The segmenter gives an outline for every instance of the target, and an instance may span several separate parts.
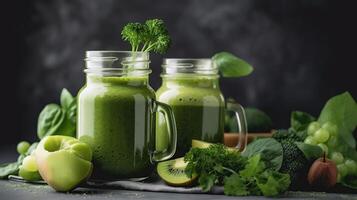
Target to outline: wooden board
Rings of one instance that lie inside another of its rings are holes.
[[[240,138],[238,133],[225,133],[224,136],[224,144],[229,147],[236,147]],[[272,135],[272,133],[270,132],[266,133],[248,133],[247,142],[248,143],[249,143],[255,139],[259,137],[271,137]]]

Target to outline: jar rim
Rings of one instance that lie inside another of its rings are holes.
[[[101,57],[110,57],[115,55],[118,56],[119,56],[120,54],[121,58],[127,57],[131,57],[134,55],[145,58],[149,59],[149,52],[137,51],[128,51],[110,50],[89,50],[85,52],[85,60],[89,58],[96,57],[96,58]]]
[[[163,71],[161,75],[163,76],[170,75],[174,75],[179,74],[183,75],[187,74],[208,75],[218,75],[218,70],[216,66],[213,63],[211,58],[165,58],[162,65]]]
[[[84,73],[94,73],[104,75],[115,75],[113,76],[130,74],[133,75],[143,75],[152,73],[149,67],[150,60],[149,57],[149,52],[135,51],[137,52],[129,51],[124,51],[102,50],[93,50],[89,51],[86,51],[85,60],[84,58],[85,64],[85,68]]]

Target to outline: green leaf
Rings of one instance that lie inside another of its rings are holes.
[[[249,75],[253,71],[253,67],[250,64],[243,60],[230,53],[226,52],[221,52],[216,54],[212,57],[213,64],[218,68],[218,69],[221,73],[223,77],[241,77]]]
[[[248,159],[248,162],[243,170],[242,169],[239,173],[241,176],[246,178],[254,176],[263,171],[265,167],[264,162],[261,162],[261,158],[260,154],[256,154]]]
[[[351,175],[353,176],[348,176],[343,179],[342,178],[341,184],[346,187],[357,190],[357,176]]]
[[[225,195],[234,196],[246,196],[250,194],[249,189],[246,184],[246,182],[241,176],[237,174],[234,174],[227,178],[225,178],[224,185],[224,193]]]
[[[205,174],[201,174],[199,178],[199,182],[200,186],[204,192],[210,191],[211,189],[214,185],[217,178],[213,175]]]
[[[263,139],[258,139],[249,144],[245,150],[242,154],[244,156],[249,158],[254,156],[258,154],[260,154],[261,160],[265,162],[267,168],[269,168],[275,170],[279,170],[282,164],[283,158],[283,150],[281,145],[279,142],[272,138],[261,138]]]
[[[75,137],[76,125],[76,120],[75,118],[71,119],[69,117],[70,114],[69,113],[68,114],[69,110],[66,110],[62,109],[63,114],[64,112],[65,117],[63,121],[63,122],[53,134],[54,135],[63,135],[68,136]]]
[[[68,119],[75,125],[76,125],[77,119],[77,98],[73,98],[72,102],[71,102],[66,110],[66,115],[67,119]]]
[[[322,156],[323,155],[323,151],[319,146],[307,144],[302,142],[295,142],[295,143],[300,150],[302,151],[306,158],[306,159],[310,160],[314,160]]]
[[[349,158],[357,162],[357,150],[349,147],[344,151],[341,151],[345,157]],[[341,145],[343,145],[342,143]]]
[[[276,196],[286,191],[289,187],[291,182],[290,180],[290,176],[287,174],[269,170],[267,170],[262,173],[257,179],[257,184],[264,196]]]
[[[316,121],[316,118],[309,114],[304,112],[298,111],[293,111],[291,114],[291,127],[297,132],[306,130],[308,126],[311,122]]]
[[[356,142],[352,134],[355,129],[357,125],[357,105],[355,101],[351,95],[347,92],[346,92],[331,98],[328,100],[320,114],[318,121],[322,124],[328,122],[334,123],[338,128],[339,133],[338,136],[339,138],[352,148],[356,148]]]
[[[60,100],[60,101],[62,108],[67,109],[69,108],[72,103],[73,101],[74,103],[74,99],[70,92],[65,88],[63,88],[61,93]]]
[[[37,130],[38,137],[41,139],[46,136],[50,135],[54,135],[58,129],[62,124],[65,118],[65,114],[59,105],[55,104],[48,104],[41,112],[39,116]]]
[[[18,172],[19,168],[19,164],[18,162],[14,162],[12,163],[8,163],[0,164],[0,179],[8,179],[6,178],[10,175],[16,175]]]

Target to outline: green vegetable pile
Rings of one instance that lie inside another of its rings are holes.
[[[40,140],[46,136],[53,135],[65,135],[75,137],[76,129],[77,103],[76,98],[73,97],[68,90],[64,88],[61,93],[60,100],[60,105],[54,104],[49,104],[44,107],[39,116],[38,120],[37,133],[39,140]],[[0,179],[7,179],[9,175],[18,175],[20,167],[23,163],[24,158],[31,155],[36,148],[39,142],[35,142],[30,145],[27,141],[21,141],[17,146],[17,150],[19,154],[18,161],[10,163],[5,163],[0,165]]]
[[[273,133],[273,137],[268,139],[258,139],[247,146],[247,148],[243,155],[250,157],[260,153],[262,158],[269,157],[265,160],[271,160],[272,165],[279,166],[278,164],[280,159],[278,150],[273,150],[279,146],[275,144],[264,145],[270,140],[274,140],[280,144],[282,151],[282,156],[281,165],[279,171],[290,175],[292,183],[290,189],[297,190],[307,190],[309,187],[306,179],[308,171],[313,161],[320,157],[325,153],[337,165],[338,173],[337,181],[345,186],[353,189],[357,189],[357,158],[356,141],[353,136],[353,132],[357,126],[357,104],[351,95],[347,91],[328,100],[321,112],[318,119],[307,113],[299,111],[292,112],[291,117],[291,127],[287,129],[278,130]]]
[[[306,128],[310,122],[312,122],[315,118],[308,114],[300,111],[294,111],[291,115],[291,127],[288,129],[282,129],[274,131],[272,138],[261,138],[257,139],[248,145],[243,155],[249,158],[259,154],[265,162],[279,172],[289,174],[291,179],[291,185],[290,189],[304,189],[307,185],[306,176],[309,168],[313,160],[321,156],[323,152],[319,147],[303,143],[307,135]]]
[[[308,137],[303,141],[307,144],[318,146],[325,151],[329,158],[336,163],[338,171],[337,181],[345,186],[353,189],[357,189],[357,158],[356,141],[353,136],[353,132],[357,126],[357,103],[349,93],[345,92],[330,99],[323,108],[317,121],[311,122],[307,128]]]
[[[224,194],[229,195],[240,196],[253,195],[276,196],[285,192],[288,188],[290,184],[290,178],[288,174],[281,173],[275,170],[275,168],[268,165],[262,159],[260,154],[257,154],[249,158],[242,156],[239,152],[230,150],[222,145],[220,144],[214,144],[206,148],[193,148],[185,155],[184,160],[188,163],[185,172],[191,178],[194,174],[199,174],[198,182],[203,191],[209,191],[215,185],[224,185]]]

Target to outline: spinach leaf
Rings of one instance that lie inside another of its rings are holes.
[[[265,163],[267,168],[269,168],[278,171],[280,168],[282,164],[283,158],[283,150],[281,145],[279,142],[272,138],[261,138],[250,143],[242,154],[244,156],[249,158],[254,156],[258,154],[260,154],[261,158]]]
[[[357,105],[355,101],[348,91],[343,93],[328,100],[320,114],[318,121],[322,124],[327,122],[331,122],[337,125],[339,133],[338,138],[345,142],[349,147],[354,148],[356,147],[356,142],[352,134],[355,129],[357,125]]]
[[[63,112],[65,116],[63,122],[57,130],[53,135],[63,135],[68,136],[75,137],[76,125],[76,123],[75,116],[71,117],[71,113],[69,113],[69,110],[66,110],[62,109],[62,113]],[[76,115],[76,112],[75,114],[72,115]]]
[[[8,179],[6,178],[10,175],[16,175],[18,173],[19,167],[20,164],[18,162],[14,162],[12,163],[8,163],[0,164],[0,179]]]
[[[223,77],[240,77],[249,75],[253,71],[253,67],[245,61],[228,52],[221,52],[216,54],[212,57],[213,64],[218,68],[218,69],[221,73]]]
[[[75,126],[76,126],[77,118],[77,98],[73,98],[73,100],[68,107],[66,111],[66,115],[67,119],[69,119],[74,125]]]
[[[302,151],[306,158],[306,159],[310,160],[314,160],[322,156],[323,155],[323,151],[319,146],[307,144],[302,142],[295,142],[295,143],[300,150]]]
[[[316,118],[309,114],[301,111],[293,111],[291,114],[291,128],[295,131],[297,132],[306,130],[308,126],[311,122],[316,121]]]
[[[353,175],[349,175],[351,176],[348,176],[343,179],[342,180],[341,182],[343,186],[350,188],[355,189],[357,190],[357,176]]]
[[[55,104],[50,104],[45,107],[41,112],[38,121],[38,137],[41,139],[46,136],[51,135],[65,135],[75,137],[76,126],[77,120],[76,121],[77,115],[77,99],[71,95],[69,91],[64,88],[61,93],[60,101],[62,106]]]
[[[60,101],[62,108],[67,109],[68,109],[74,100],[74,99],[70,92],[65,88],[64,87],[61,93],[60,100]]]
[[[54,135],[58,129],[62,124],[64,121],[65,115],[63,111],[59,105],[55,104],[48,104],[41,112],[39,116],[37,130],[38,137],[41,139],[46,136],[50,135]]]

